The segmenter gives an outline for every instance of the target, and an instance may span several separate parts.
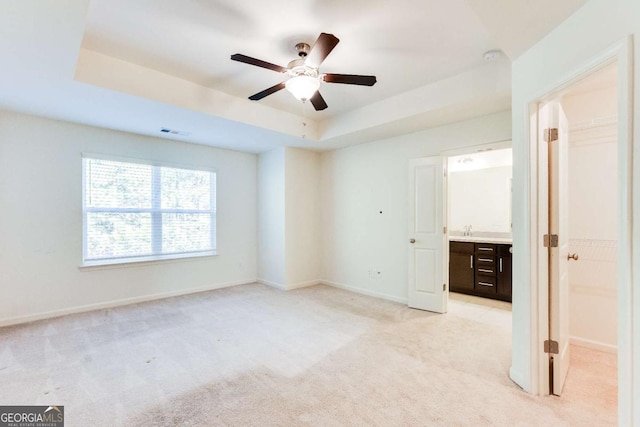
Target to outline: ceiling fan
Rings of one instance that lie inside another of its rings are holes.
[[[240,54],[231,55],[232,60],[237,61],[287,74],[289,78],[282,82],[249,97],[250,100],[257,101],[284,88],[291,92],[298,99],[304,101],[309,100],[317,111],[327,109],[327,104],[318,90],[322,81],[329,83],[335,83],[372,86],[376,83],[376,76],[343,74],[319,73],[319,67],[339,42],[339,39],[332,34],[321,33],[312,48],[306,43],[299,43],[295,45],[299,58],[291,61],[285,68],[281,66]]]

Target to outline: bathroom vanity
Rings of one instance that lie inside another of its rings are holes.
[[[449,278],[449,287],[451,291],[512,302],[512,247],[510,239],[502,238],[490,238],[463,236],[450,237]]]
[[[490,148],[472,153],[448,157],[448,217],[447,224],[450,248],[449,277],[449,287],[451,291],[512,302],[512,296],[512,156],[512,148],[496,149]]]

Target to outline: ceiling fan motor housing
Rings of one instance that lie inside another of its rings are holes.
[[[310,45],[302,42],[295,45],[295,48],[298,53],[298,57],[304,58],[309,54],[310,50]]]
[[[305,64],[305,58],[299,58],[301,59],[292,60],[287,66],[287,74],[293,77],[297,76],[304,75],[316,78],[320,75],[319,74],[318,69]]]

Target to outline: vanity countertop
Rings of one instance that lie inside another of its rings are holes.
[[[485,236],[461,236],[449,235],[449,241],[467,242],[480,243],[507,244],[512,244],[512,238],[505,237]]]

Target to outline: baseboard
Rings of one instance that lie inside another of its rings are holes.
[[[320,283],[328,285],[337,288],[361,294],[378,298],[399,303],[403,304],[407,304],[408,301],[407,298],[399,297],[367,289],[343,284],[327,280],[321,280]]]
[[[260,278],[259,279],[258,277],[257,282],[280,290],[287,290],[284,284],[279,283]]]
[[[516,371],[513,367],[510,367],[509,372],[509,378],[519,387],[525,391],[529,392],[525,386],[526,382],[525,383],[524,379],[520,373]]]
[[[615,354],[617,354],[618,349],[617,346],[596,341],[586,339],[577,337],[570,336],[569,340],[572,345],[580,346],[583,347],[599,351]]]
[[[317,285],[323,283],[321,280],[317,279],[316,280],[312,280],[308,281],[300,282],[293,284],[287,286],[287,290],[290,290],[302,288]]]
[[[0,319],[0,327],[25,323],[67,315],[128,305],[184,295],[196,293],[251,283],[255,283],[256,279],[250,279],[231,282],[218,283],[202,287],[175,291],[166,292],[104,302],[85,305],[39,313],[2,319]]]
[[[322,281],[318,280],[312,280],[308,281],[300,282],[293,284],[287,285],[275,282],[260,278],[258,277],[257,282],[280,290],[287,291],[301,288],[315,285],[323,283]]]

